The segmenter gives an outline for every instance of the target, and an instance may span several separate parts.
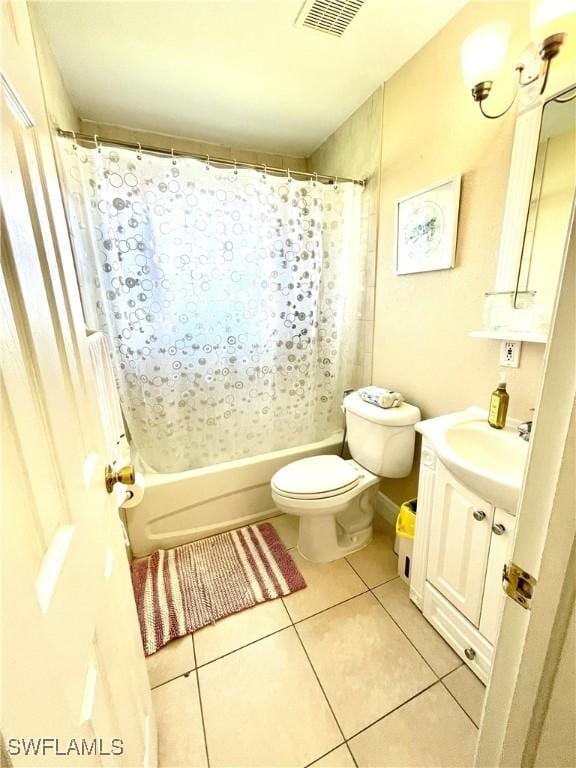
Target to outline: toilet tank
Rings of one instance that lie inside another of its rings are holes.
[[[347,437],[349,449],[352,458],[369,471],[381,477],[398,478],[407,476],[412,468],[414,456],[415,434],[414,426],[421,418],[419,408],[404,402],[398,407],[384,409],[363,400],[355,391],[348,395],[343,402],[346,414]]]

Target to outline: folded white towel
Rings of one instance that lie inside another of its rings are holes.
[[[358,390],[358,394],[365,401],[383,408],[399,407],[404,400],[404,399],[401,393],[384,388],[372,386],[370,386]]]

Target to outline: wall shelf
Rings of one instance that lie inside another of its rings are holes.
[[[547,334],[516,331],[483,331],[471,331],[468,335],[473,337],[496,340],[507,341],[516,341],[538,343],[547,343],[548,339]]]

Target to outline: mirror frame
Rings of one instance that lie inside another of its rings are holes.
[[[529,86],[522,91],[516,119],[505,206],[501,233],[494,292],[517,293],[518,279],[531,196],[543,111],[545,104],[571,87],[576,87],[576,61],[570,61],[552,71],[546,95],[539,96],[536,88]],[[539,88],[539,80],[534,84]]]

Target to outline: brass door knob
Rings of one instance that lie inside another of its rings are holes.
[[[126,485],[131,485],[135,483],[135,470],[133,465],[127,465],[118,470],[114,470],[111,465],[107,465],[105,469],[105,483],[106,489],[109,494],[112,493],[114,485],[119,482],[120,482]]]

